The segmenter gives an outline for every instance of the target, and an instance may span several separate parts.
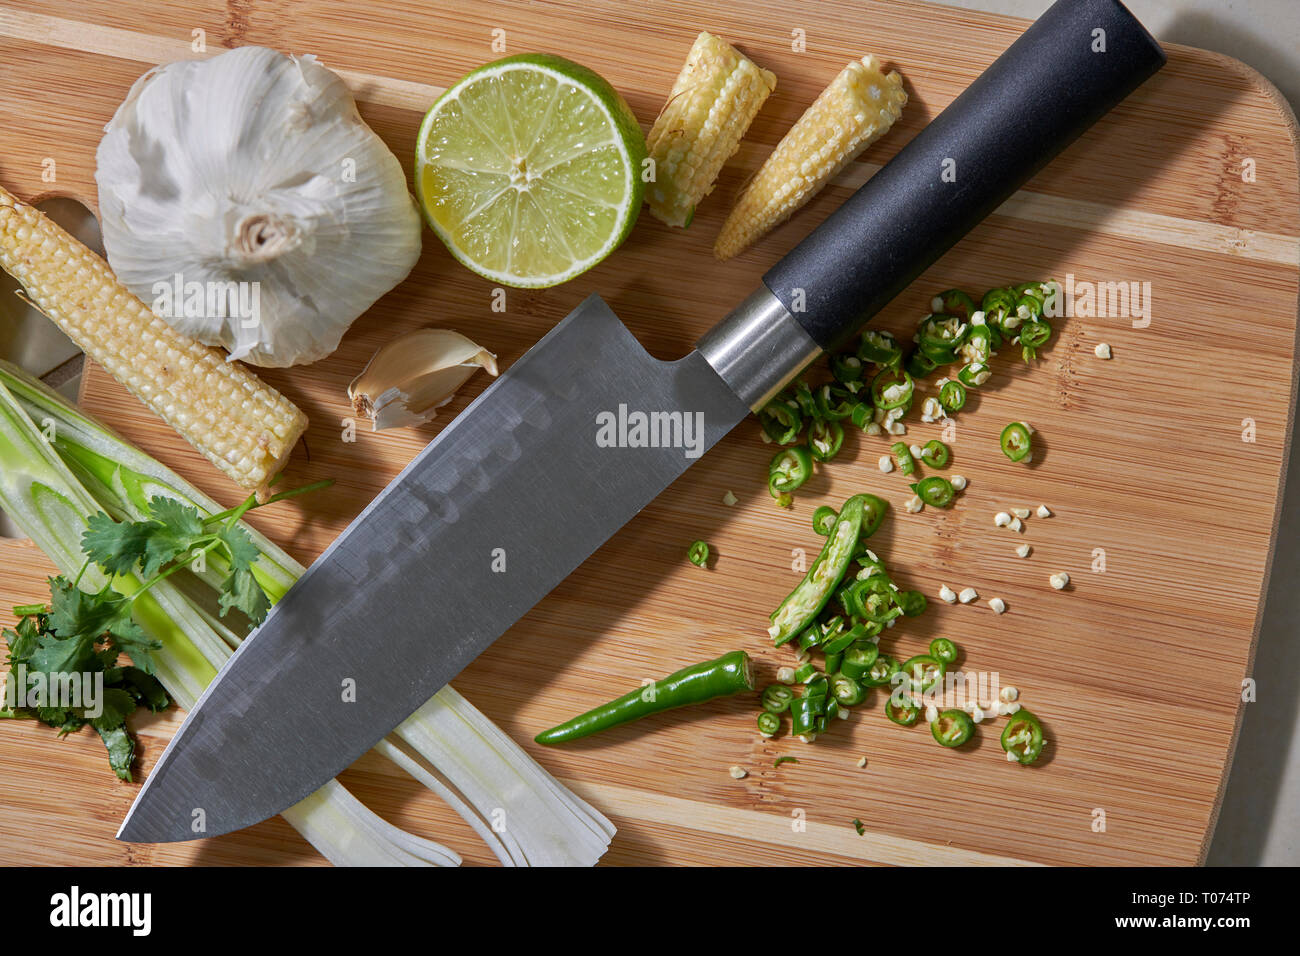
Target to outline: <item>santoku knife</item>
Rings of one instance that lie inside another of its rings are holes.
[[[823,351],[835,348],[1069,143],[1164,64],[1161,47],[1117,0],[1059,0],[934,121],[764,277],[760,287],[700,340],[685,359],[664,363],[649,356],[597,295],[586,299],[443,430],[334,542],[229,661],[199,700],[149,776],[118,835],[123,841],[162,842],[221,834],[261,821],[295,804],[346,768],[448,682],[744,417],[759,408]],[[193,830],[200,809],[205,830]]]

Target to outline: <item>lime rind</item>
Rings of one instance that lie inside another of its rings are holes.
[[[628,105],[603,78],[586,68],[557,56],[525,53],[490,63],[473,71],[449,88],[426,114],[417,139],[415,186],[426,221],[460,263],[488,279],[512,287],[544,288],[570,280],[603,260],[625,240],[640,213],[644,187],[639,173],[646,154],[644,136]],[[533,172],[526,189],[514,188],[510,180],[518,159],[524,156]],[[511,82],[508,98],[505,83],[512,71],[527,71],[545,82]],[[554,121],[576,119],[576,127],[566,128]],[[448,128],[455,130],[452,138],[441,137]],[[515,256],[530,260],[522,266]]]

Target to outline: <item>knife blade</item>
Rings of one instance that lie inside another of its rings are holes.
[[[118,834],[120,840],[154,842],[194,839],[196,811],[203,810],[204,837],[229,832],[279,813],[336,775],[427,700],[753,409],[759,409],[823,350],[836,347],[1056,154],[1165,63],[1160,47],[1118,0],[1059,0],[953,103],[837,211],[764,276],[763,284],[676,363],[652,359],[598,297],[589,298],[518,361],[436,437],[324,553],[230,660],[199,700],[149,776]]]

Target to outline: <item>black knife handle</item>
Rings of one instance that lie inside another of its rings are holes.
[[[821,225],[764,275],[763,282],[822,349],[835,349],[1032,176],[1115,105],[1164,65],[1166,58],[1158,43],[1118,0],[1059,0],[934,120]]]

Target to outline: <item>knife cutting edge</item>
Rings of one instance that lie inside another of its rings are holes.
[[[331,545],[208,686],[143,786],[117,837],[134,843],[189,840],[195,811],[202,809],[208,837],[256,823],[290,807],[348,766],[459,672],[750,412],[759,409],[817,356],[841,343],[1072,141],[1165,63],[1160,46],[1118,0],[1059,0],[964,92],[820,226],[763,276],[762,284],[675,363],[651,358],[599,297],[592,295],[536,344],[437,436]],[[648,448],[616,429],[598,440],[598,421],[623,421],[634,412],[658,416],[668,439]],[[506,573],[492,569],[497,554],[505,555]],[[345,681],[355,685],[355,699],[340,692]]]

